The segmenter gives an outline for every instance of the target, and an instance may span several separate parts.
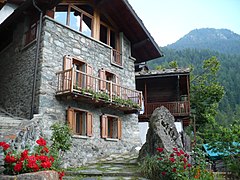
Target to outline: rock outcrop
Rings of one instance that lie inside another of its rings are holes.
[[[146,142],[142,147],[139,153],[139,159],[141,159],[147,155],[148,154],[153,156],[156,152],[156,148],[161,147],[170,152],[172,151],[174,147],[181,148],[183,147],[180,137],[179,133],[177,131],[176,127],[174,123],[174,118],[172,114],[170,113],[168,109],[163,106],[159,107],[161,108],[156,108],[153,113],[150,119],[149,128],[147,133]]]

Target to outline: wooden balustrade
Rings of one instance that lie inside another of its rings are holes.
[[[135,108],[135,109],[139,109],[141,107],[142,103],[142,92],[125,87],[124,87],[119,84],[88,74],[84,72],[78,71],[73,68],[71,69],[65,70],[57,73],[58,85],[56,93],[58,95],[62,95],[72,93],[76,93],[80,95],[83,95],[88,96],[92,98],[99,99],[121,105],[129,105]]]
[[[144,112],[143,116],[148,117],[150,117],[155,109],[158,107],[164,106],[165,107],[170,111],[173,116],[188,116],[190,113],[190,105],[189,101],[177,101],[173,102],[167,102],[149,103],[145,103]]]

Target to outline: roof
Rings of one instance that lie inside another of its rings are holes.
[[[169,69],[155,70],[146,71],[142,70],[144,71],[135,72],[136,79],[147,78],[164,77],[170,76],[185,75],[189,75],[190,73],[190,68],[171,68],[173,69]]]
[[[141,20],[137,15],[127,0],[98,0],[97,2],[104,11],[105,13],[109,15],[114,22],[116,22],[120,32],[124,32],[124,34],[128,39],[131,43],[132,47],[132,55],[136,60],[137,63],[148,61],[163,56],[163,54],[160,49],[158,45],[153,38],[146,28]],[[14,12],[14,13],[5,20],[7,22],[1,23],[0,30],[4,27],[15,22],[19,15],[28,7],[32,5],[32,0],[20,0],[18,5],[21,5]],[[45,7],[49,6],[52,7],[61,1],[59,0],[35,0]],[[17,1],[15,0],[9,0],[12,1]]]

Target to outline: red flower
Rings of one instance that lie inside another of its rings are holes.
[[[164,177],[166,174],[166,172],[164,171],[161,173]]]
[[[5,142],[0,142],[0,146],[2,146],[7,143]]]
[[[168,159],[173,163],[174,161],[175,163],[175,159],[171,157],[171,158]]]
[[[190,168],[191,166],[191,164],[186,165]]]
[[[186,165],[184,165],[184,169],[186,169]]]
[[[52,165],[50,161],[44,161],[46,162],[42,162],[41,165],[43,168],[47,169],[51,167]]]
[[[187,153],[183,155],[186,157],[189,158],[189,155]]]
[[[16,162],[16,158],[13,156],[9,156],[11,155],[7,154],[4,160],[6,161],[4,162],[11,164],[9,163],[13,163]]]
[[[187,162],[187,159],[185,158],[183,158],[184,164]]]
[[[10,145],[4,142],[3,143],[2,145],[1,145],[4,151],[5,150],[6,151],[10,146]]]
[[[176,168],[174,168],[173,167],[172,172],[176,172]]]
[[[178,151],[178,149],[177,148],[173,148],[174,151]]]
[[[186,153],[182,150],[180,150],[180,153],[184,155]]]
[[[27,159],[28,155],[28,150],[24,150],[21,154],[21,160]]]
[[[42,162],[50,161],[48,160],[48,156],[45,156],[41,155],[43,156],[38,156],[38,158],[36,158]]]
[[[62,179],[65,174],[63,170],[62,172],[58,172],[59,176],[59,180],[63,180]]]
[[[16,172],[20,172],[21,171],[23,167],[23,163],[21,162],[17,163],[14,167],[14,171]]]
[[[41,151],[41,153],[48,153],[49,151],[49,150],[45,145]]]
[[[38,144],[40,145],[38,146],[45,146],[46,145],[46,141],[41,137],[35,142]]]
[[[170,157],[174,157],[174,156],[173,152],[171,155],[170,153]]]
[[[51,155],[49,159],[52,164],[54,161],[54,159]]]
[[[38,164],[37,166],[36,162],[32,161],[28,161],[27,167],[31,169],[33,169],[34,173],[35,172],[39,170]]]
[[[164,148],[157,148],[156,150],[161,153],[162,151],[163,153]]]
[[[181,153],[180,152],[176,152],[177,156],[181,156]]]
[[[160,158],[157,159],[160,160],[160,161],[164,159],[160,157]]]

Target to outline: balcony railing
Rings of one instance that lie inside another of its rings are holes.
[[[142,102],[142,92],[124,87],[111,81],[99,78],[92,75],[86,74],[85,72],[79,71],[73,68],[71,69],[65,70],[57,73],[58,81],[58,85],[56,94],[61,95],[72,94],[91,98],[92,100],[104,102],[113,105],[126,108],[129,110],[133,109],[137,110],[141,108]]]
[[[190,105],[189,101],[176,101],[174,102],[166,102],[150,103],[146,103],[144,109],[144,114],[140,116],[142,116],[142,118],[150,118],[154,110],[158,107],[159,107],[163,106],[167,108],[173,116],[189,116],[190,112]]]

